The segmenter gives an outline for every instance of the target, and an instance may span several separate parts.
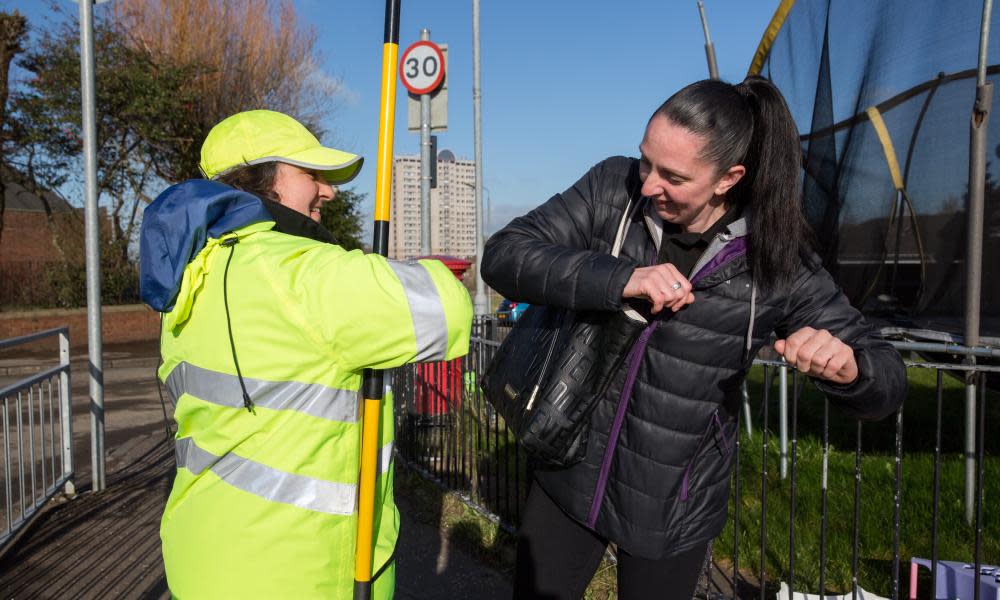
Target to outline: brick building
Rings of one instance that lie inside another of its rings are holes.
[[[31,193],[10,176],[5,167],[0,173],[4,178],[4,207],[2,215],[2,231],[0,235],[0,305],[17,304],[25,297],[25,287],[38,286],[50,266],[67,260],[82,262],[84,249],[83,230],[83,211],[70,205],[56,194],[49,192],[38,195]]]
[[[61,261],[63,257],[60,251],[71,253],[82,253],[82,240],[72,239],[82,233],[83,209],[75,209],[57,195],[50,192],[44,193],[40,196],[30,193],[22,186],[7,179],[5,183],[5,204],[2,224],[3,228],[0,240],[0,267],[16,263],[47,263]]]

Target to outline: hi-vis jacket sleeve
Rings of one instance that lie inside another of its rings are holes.
[[[425,362],[454,359],[468,353],[473,311],[470,296],[465,288],[444,264],[436,260],[400,262],[359,251],[348,252],[336,246],[325,246],[304,261],[304,278],[297,291],[307,296],[305,304],[315,312],[311,316],[324,339],[331,345],[341,366],[352,371],[364,368],[391,368],[410,362]]]

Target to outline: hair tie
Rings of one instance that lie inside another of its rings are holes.
[[[747,80],[745,80],[733,86],[739,95],[748,101],[752,98],[757,97],[749,84]]]

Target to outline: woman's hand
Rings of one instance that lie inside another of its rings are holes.
[[[648,300],[652,303],[652,313],[656,314],[666,306],[675,312],[694,301],[691,283],[678,270],[675,266],[669,263],[665,263],[654,266],[635,268],[623,291],[623,298],[640,298]]]
[[[850,384],[858,378],[858,369],[853,349],[826,330],[817,330],[805,326],[784,339],[777,340],[774,345],[775,351],[784,357],[787,362],[801,372],[837,384]]]

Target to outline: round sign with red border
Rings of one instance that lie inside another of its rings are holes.
[[[444,57],[440,48],[431,41],[422,40],[411,44],[404,52],[399,63],[399,74],[403,84],[410,93],[417,95],[432,93],[441,83],[444,77]]]

